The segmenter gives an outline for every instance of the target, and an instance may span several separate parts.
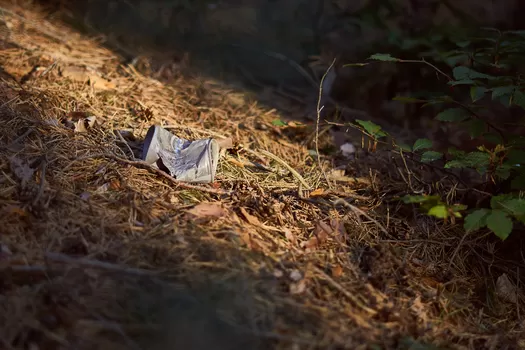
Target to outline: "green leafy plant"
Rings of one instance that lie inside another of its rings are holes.
[[[437,77],[444,78],[450,89],[432,94],[415,93],[410,96],[398,96],[393,99],[403,103],[418,104],[422,107],[440,108],[435,114],[436,121],[454,125],[467,131],[472,140],[476,140],[478,145],[475,150],[449,148],[445,153],[434,149],[430,139],[418,139],[412,146],[392,144],[394,148],[401,153],[410,152],[417,161],[452,171],[473,169],[485,183],[492,183],[494,189],[489,207],[473,208],[464,219],[464,227],[467,232],[487,228],[503,240],[509,236],[516,224],[525,224],[525,200],[522,195],[525,188],[525,136],[519,134],[516,129],[498,125],[487,116],[495,113],[495,103],[507,108],[522,109],[521,115],[525,115],[525,79],[521,72],[525,58],[525,31],[501,32],[491,28],[469,38],[450,39],[453,47],[444,50],[443,45],[436,42],[419,43],[423,46],[427,45],[429,50],[421,54],[423,58],[415,60],[398,58],[386,53],[372,54],[364,65],[374,62],[421,64],[434,70]],[[439,195],[406,195],[400,199],[405,203],[418,204],[426,214],[445,220],[463,218],[461,212],[468,209],[464,204],[448,204],[442,201]],[[385,135],[380,126],[370,122],[358,120],[358,124],[376,141]],[[517,127],[525,127],[523,121],[518,121]],[[436,63],[429,63],[430,58]]]

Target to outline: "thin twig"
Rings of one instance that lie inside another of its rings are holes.
[[[341,204],[349,208],[356,213],[361,215],[365,217],[375,224],[376,224],[379,229],[384,233],[389,236],[390,236],[389,232],[384,228],[384,226],[374,219],[369,215],[362,210],[352,205],[346,201],[342,199],[338,199],[334,201],[331,203],[335,206],[339,204]]]
[[[321,111],[326,105],[321,106],[321,103],[323,91],[323,84],[326,77],[333,67],[336,61],[335,57],[334,59],[329,67],[323,75],[320,82],[319,87],[317,106],[316,115],[315,141],[315,148],[318,165],[324,177],[326,182],[330,189],[332,186],[327,175],[322,166],[319,151],[319,127]]]
[[[127,267],[101,261],[83,258],[77,259],[68,256],[63,254],[57,253],[53,253],[49,252],[45,254],[45,258],[52,261],[65,263],[76,264],[101,269],[121,272],[129,274],[139,275],[144,276],[148,276],[155,275],[154,272],[142,269],[132,268]]]
[[[131,156],[131,157],[135,157],[135,156],[130,146],[127,141],[126,141],[122,135],[119,130],[114,130],[118,136],[121,141],[122,142],[123,142],[129,151]]]
[[[451,257],[449,261],[449,262],[447,270],[450,270],[455,258],[464,242],[469,233],[465,233],[458,244]]]
[[[33,200],[33,205],[37,204],[40,199],[41,198],[44,191],[47,165],[47,157],[42,161],[41,165],[41,169],[40,182],[38,192],[34,199]]]
[[[313,266],[313,269],[326,281],[333,287],[341,293],[353,303],[364,311],[371,315],[377,314],[377,311],[370,308],[362,303],[358,298],[348,291],[342,286],[327,274],[319,268],[317,266]]]
[[[268,151],[264,150],[261,149],[260,152],[264,155],[272,159],[280,164],[289,170],[303,186],[307,189],[311,189],[311,188],[301,175],[294,169],[283,160],[272,153]]]
[[[421,60],[406,60],[400,59],[396,62],[405,63],[422,63],[427,65],[431,67],[436,71],[445,77],[450,81],[453,81],[452,77],[445,73],[437,67],[429,62],[423,59]]]

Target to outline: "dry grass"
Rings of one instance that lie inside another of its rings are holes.
[[[311,159],[306,146],[289,139],[270,124],[279,114],[259,106],[249,97],[201,77],[185,77],[173,73],[167,85],[120,65],[118,57],[95,42],[57,24],[46,22],[38,13],[11,6],[4,14],[0,58],[4,78],[0,86],[1,153],[0,202],[1,217],[0,286],[0,347],[7,349],[198,349],[291,348],[406,349],[418,342],[460,349],[490,349],[517,348],[522,331],[523,296],[511,303],[490,294],[491,308],[486,307],[483,284],[492,280],[485,269],[485,241],[468,237],[462,241],[461,232],[420,216],[406,216],[382,202],[407,188],[406,169],[385,164],[387,157],[371,156],[355,163],[353,181],[337,182],[336,190],[328,191],[317,162]],[[118,136],[114,130],[127,130],[139,140],[153,122],[166,126],[182,137],[231,137],[241,146],[221,157],[217,183],[202,188],[180,185],[135,160],[141,144],[128,135]],[[62,122],[92,114],[102,123],[84,133],[75,133]],[[211,201],[216,216],[206,217],[198,210]],[[94,87],[84,81],[87,75],[98,82]],[[26,168],[22,173],[13,168],[17,162]],[[361,168],[367,161],[377,170]],[[321,165],[330,173],[328,160]],[[515,281],[515,271],[506,272]]]

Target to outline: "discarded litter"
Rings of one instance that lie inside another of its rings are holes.
[[[176,136],[167,130],[154,124],[148,131],[143,145],[142,160],[149,164],[167,172],[179,181],[187,182],[210,183],[214,181],[219,157],[219,145],[217,141],[213,139],[205,139],[190,141]]]

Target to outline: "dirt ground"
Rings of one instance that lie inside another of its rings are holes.
[[[495,254],[503,248],[484,233],[466,237],[459,228],[423,217],[391,200],[411,187],[410,177],[425,170],[409,167],[385,152],[358,151],[358,159],[322,158],[319,163],[311,154],[316,129],[309,125],[274,126],[273,121],[283,117],[279,111],[259,105],[254,95],[203,76],[185,74],[184,62],[163,65],[147,76],[100,44],[100,38],[85,37],[65,25],[47,20],[44,14],[3,1],[0,36],[0,123],[0,349],[516,349],[525,348],[523,311],[522,260]],[[181,137],[231,139],[234,147],[222,151],[216,182],[210,185],[186,185],[136,160],[148,126],[159,123]],[[320,147],[330,142],[327,133],[318,137]]]

